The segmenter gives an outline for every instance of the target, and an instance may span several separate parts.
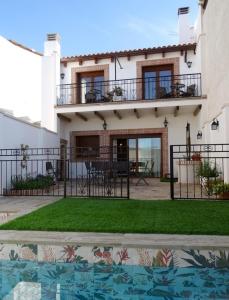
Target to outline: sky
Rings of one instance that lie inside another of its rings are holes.
[[[198,0],[86,0],[41,0],[37,1],[25,0],[0,0],[0,35],[18,42],[43,53],[43,44],[47,33],[54,33],[58,32],[61,36],[61,46],[62,56],[67,56],[91,53],[140,48],[174,44],[178,44],[177,25],[178,18],[177,13],[178,7],[190,6],[190,24],[194,24],[198,10]]]

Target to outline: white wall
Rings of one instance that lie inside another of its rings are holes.
[[[27,144],[30,148],[37,147],[59,147],[59,138],[57,134],[46,129],[28,123],[0,112],[0,149],[7,148],[20,148],[20,144]]]
[[[15,116],[27,116],[34,121],[41,121],[41,67],[42,57],[39,55],[15,45],[0,35],[0,108],[12,110]]]
[[[117,79],[131,79],[137,77],[136,68],[136,62],[141,61],[153,60],[163,59],[162,54],[153,54],[148,56],[147,60],[144,59],[146,58],[142,55],[135,56],[131,56],[130,60],[127,59],[127,57],[123,57],[119,58],[119,60],[123,68],[124,69],[120,69],[117,62]],[[109,80],[114,80],[115,66],[114,62],[111,62],[111,59],[100,59],[97,65],[94,62],[94,60],[84,61],[82,66],[77,62],[69,62],[66,68],[62,63],[60,72],[65,74],[64,80],[61,80],[61,84],[71,84],[71,69],[77,67],[77,68],[89,66],[96,66],[105,64],[109,64]],[[187,60],[192,61],[192,67],[188,68],[186,63],[184,61],[184,56],[180,56],[180,52],[176,52],[166,53],[164,59],[171,58],[179,58],[180,66],[180,74],[200,73],[200,64],[196,62],[196,56],[192,51],[188,51]]]

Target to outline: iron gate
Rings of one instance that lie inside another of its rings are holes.
[[[194,145],[174,145],[170,146],[170,190],[172,199],[229,199],[229,144],[196,144]]]
[[[21,145],[21,149],[0,149],[0,195],[17,196],[71,196],[84,197],[129,198],[129,165],[128,156],[123,158],[117,155],[117,149],[113,147],[85,148],[68,148],[64,146],[60,148],[30,148],[26,145]]]

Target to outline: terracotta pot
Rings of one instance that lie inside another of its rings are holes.
[[[228,200],[229,200],[229,192],[224,192],[219,195],[219,199]]]

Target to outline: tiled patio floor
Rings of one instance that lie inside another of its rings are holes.
[[[145,179],[149,185],[146,185],[142,180],[137,186],[136,184],[138,180],[138,179],[134,178],[130,180],[130,198],[132,199],[147,200],[170,199],[170,184],[168,183],[162,183],[159,178],[147,178]]]

